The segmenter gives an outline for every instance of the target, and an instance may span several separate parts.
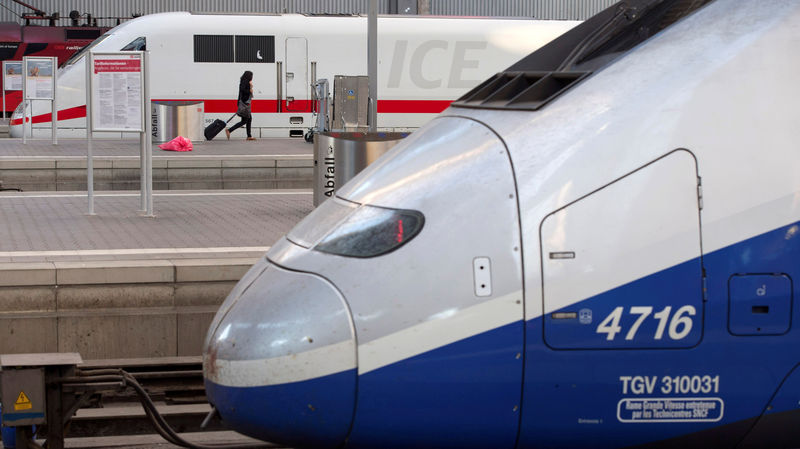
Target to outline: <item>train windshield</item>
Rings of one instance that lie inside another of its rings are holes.
[[[137,38],[122,48],[121,51],[146,51],[146,37],[142,36]]]
[[[111,35],[110,33],[106,33],[95,40],[77,52],[72,56],[65,62],[65,66],[70,66],[78,61],[87,53],[94,47],[99,44]]]

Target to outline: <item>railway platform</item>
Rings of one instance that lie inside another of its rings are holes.
[[[200,356],[205,335],[216,310],[242,275],[283,235],[312,210],[311,176],[313,169],[312,146],[296,139],[222,140],[195,144],[193,152],[179,153],[154,149],[154,218],[140,213],[138,140],[94,140],[95,215],[89,216],[86,189],[86,140],[61,139],[56,147],[50,141],[34,140],[23,146],[19,139],[0,139],[0,180],[5,188],[20,187],[24,192],[0,191],[0,354],[60,352],[78,352],[97,367],[124,366],[135,371],[142,382],[152,382],[147,388],[163,417],[189,441],[207,444],[252,444],[256,441],[229,430],[215,420],[206,430],[198,427],[210,410],[202,390]],[[123,394],[104,398],[103,408],[81,408],[72,420],[66,448],[177,448],[153,433],[141,407]],[[145,368],[129,367],[133,358]]]
[[[195,142],[191,152],[163,151],[153,144],[153,174],[154,190],[231,189],[278,189],[311,188],[313,165],[313,146],[300,139],[287,139],[269,138],[252,141],[237,139],[227,140],[223,137],[212,141]],[[0,181],[5,188],[20,188],[25,191],[63,191],[86,190],[86,163],[87,143],[86,139],[61,139],[53,146],[50,140],[30,140],[23,146],[21,139],[0,139]],[[139,139],[104,139],[93,141],[95,190],[139,190]]]
[[[86,192],[0,192],[0,353],[51,352],[78,352],[88,359],[200,355],[202,342],[214,313],[238,279],[271,245],[313,209],[311,190],[217,190],[213,191],[155,191],[154,200],[155,219],[139,216],[139,192],[98,192],[95,197],[95,216],[88,216]]]

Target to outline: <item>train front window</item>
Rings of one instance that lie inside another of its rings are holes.
[[[137,38],[122,48],[121,51],[146,51],[146,37],[142,36]]]
[[[111,35],[110,33],[106,33],[95,40],[74,54],[66,61],[64,65],[67,66],[71,65],[82,59],[82,57],[98,44],[99,44]]]

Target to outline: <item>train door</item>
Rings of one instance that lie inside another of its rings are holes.
[[[594,434],[598,447],[626,446],[614,438],[636,431],[647,438],[670,428],[659,421],[669,422],[668,414],[641,413],[645,401],[690,407],[677,398],[672,384],[665,384],[674,369],[695,352],[677,350],[695,348],[702,340],[704,317],[703,272],[701,252],[699,179],[696,160],[688,150],[676,150],[606,185],[547,215],[540,224],[543,315],[528,322],[523,434],[523,440],[547,447],[579,447]],[[706,386],[713,389],[713,377],[708,377]]]
[[[691,347],[698,343],[702,332],[702,276],[697,172],[694,157],[687,151],[680,150],[671,153],[578,200],[546,217],[541,226],[545,344],[556,349],[658,348]],[[575,312],[575,319],[557,312]]]
[[[285,76],[286,96],[285,110],[292,112],[310,112],[309,90],[308,71],[307,40],[303,37],[288,37],[285,42],[286,60]]]

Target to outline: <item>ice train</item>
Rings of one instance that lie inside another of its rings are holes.
[[[367,75],[367,18],[363,16],[335,16],[248,14],[193,14],[184,11],[149,15],[134,19],[114,28],[73,57],[58,74],[58,134],[63,137],[83,137],[85,133],[85,56],[86,51],[107,52],[146,50],[150,52],[151,96],[152,100],[204,100],[207,123],[219,118],[226,120],[237,110],[238,79],[246,69],[254,72],[253,124],[255,136],[298,137],[313,124],[312,84],[318,79],[328,79],[332,84],[336,75]],[[383,129],[405,130],[419,127],[444,109],[455,99],[493,73],[552,40],[578,23],[574,21],[547,21],[516,19],[381,16],[378,20],[379,37],[378,42],[378,125]],[[49,136],[51,132],[50,102],[33,102],[32,121],[35,135]],[[22,107],[11,116],[11,137],[22,137]]]
[[[268,441],[309,448],[800,448],[800,307],[795,305],[793,280],[800,277],[800,122],[795,111],[800,92],[800,59],[792,57],[800,43],[800,2],[781,0],[630,0],[613,6],[476,87],[340,189],[284,237],[239,282],[214,318],[205,344],[204,373],[208,397],[231,428]]]

